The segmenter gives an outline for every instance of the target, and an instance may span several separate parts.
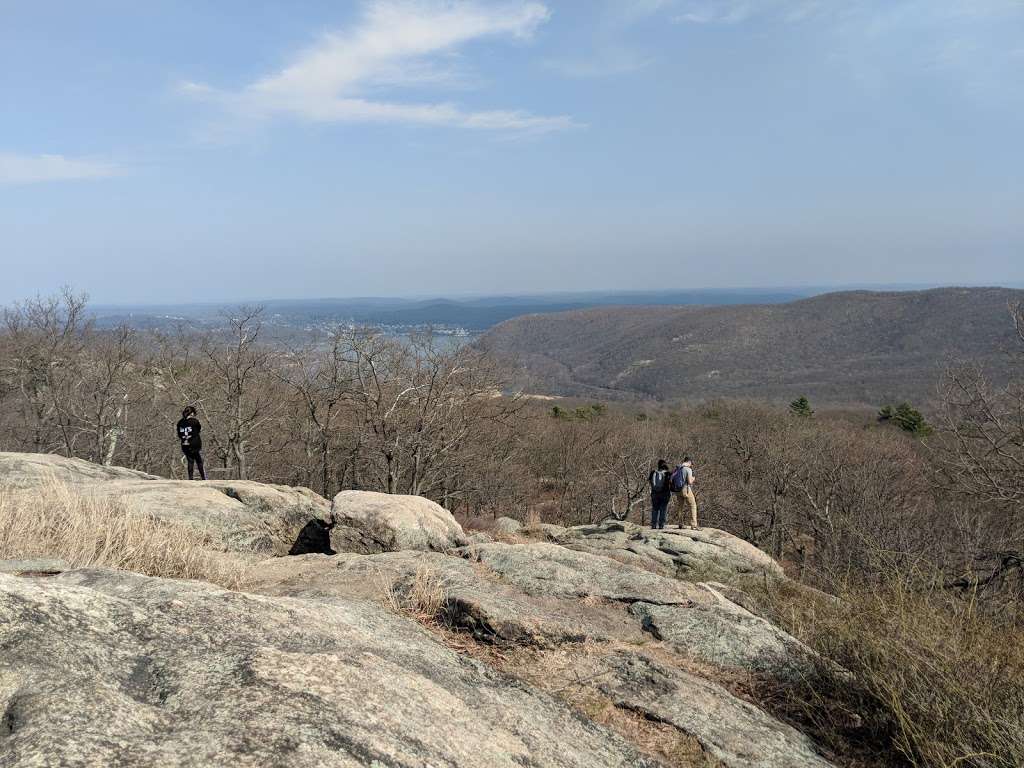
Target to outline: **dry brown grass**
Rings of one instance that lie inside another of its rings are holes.
[[[1024,648],[1019,639],[1019,627],[1004,626],[981,613],[971,600],[961,600],[938,589],[914,588],[899,583],[852,591],[835,602],[819,600],[797,606],[791,603],[780,614],[789,631],[850,672],[853,679],[845,682],[823,669],[820,675],[782,693],[773,704],[807,725],[831,747],[865,764],[907,765],[924,768],[1009,768],[1024,765]]]
[[[441,616],[448,601],[447,589],[442,575],[432,568],[420,566],[410,583],[400,584],[382,577],[380,587],[383,602],[392,611],[407,615],[424,624],[434,624]]]
[[[72,567],[103,567],[135,572],[157,577],[204,580],[232,589],[240,588],[244,582],[245,566],[228,555],[213,554],[207,547],[208,542],[200,533],[190,528],[157,520],[128,508],[124,502],[115,498],[88,494],[54,481],[32,491],[0,490],[0,559],[54,558]]]

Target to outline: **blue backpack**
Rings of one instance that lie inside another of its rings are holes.
[[[672,473],[670,481],[671,490],[674,492],[681,492],[686,486],[686,477],[683,466],[679,465]]]

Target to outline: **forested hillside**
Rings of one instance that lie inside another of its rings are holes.
[[[517,385],[531,392],[609,398],[699,399],[732,396],[780,400],[804,393],[818,402],[875,404],[905,399],[926,400],[932,397],[943,369],[952,361],[971,360],[984,365],[997,380],[1009,375],[1008,351],[1016,340],[1007,318],[1007,305],[1024,300],[1024,291],[1000,288],[947,288],[922,291],[882,293],[862,291],[829,294],[784,304],[701,307],[618,307],[520,317],[499,325],[479,341],[481,347],[515,365]]]

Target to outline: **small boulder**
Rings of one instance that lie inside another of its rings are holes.
[[[523,526],[519,521],[509,517],[504,516],[497,518],[494,522],[494,532],[501,534],[512,535],[518,534],[522,530]]]
[[[332,509],[334,524],[331,534],[331,545],[337,552],[352,552],[366,554],[405,550],[447,551],[465,545],[467,541],[464,531],[449,511],[429,499],[417,496],[389,494],[365,491],[344,491],[335,496]]]

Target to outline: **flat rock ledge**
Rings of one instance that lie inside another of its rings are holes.
[[[0,575],[0,762],[14,768],[33,766],[288,766],[516,768],[547,765],[556,768],[654,768],[655,764],[617,736],[577,714],[552,697],[529,688],[443,646],[418,625],[371,602],[357,600],[322,602],[227,592],[201,583],[165,580],[103,570],[81,570],[41,580]]]
[[[610,521],[601,524],[569,528],[552,540],[570,549],[605,555],[621,562],[643,568],[662,575],[693,581],[722,581],[727,583],[740,576],[757,575],[777,579],[784,577],[782,569],[771,557],[748,542],[724,531],[711,528],[692,530],[682,528],[651,529],[626,522]]]

